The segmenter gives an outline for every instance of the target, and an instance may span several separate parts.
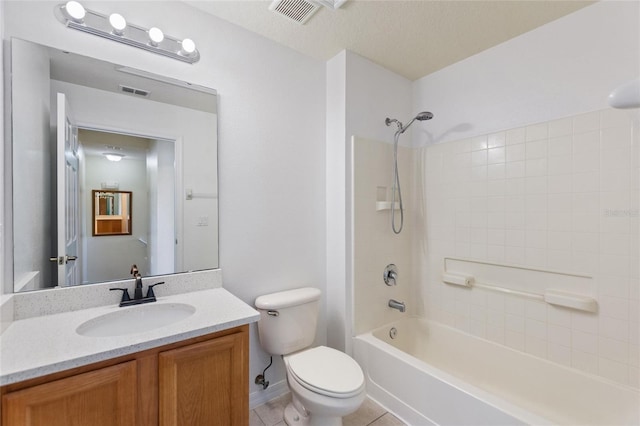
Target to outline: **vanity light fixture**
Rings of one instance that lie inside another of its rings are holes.
[[[116,41],[185,62],[192,64],[200,60],[200,55],[193,40],[186,38],[182,40],[166,35],[157,26],[149,29],[127,22],[123,16],[117,13],[107,15],[84,8],[78,1],[72,0],[55,7],[54,12],[57,19],[67,27]]]
[[[126,155],[115,153],[103,153],[103,154],[109,161],[118,162]]]

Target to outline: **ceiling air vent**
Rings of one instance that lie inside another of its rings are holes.
[[[139,89],[128,86],[122,85],[118,86],[120,87],[121,91],[130,94],[144,97],[148,97],[150,95],[150,91],[148,91],[143,89]]]
[[[300,24],[303,24],[319,9],[320,5],[314,2],[306,0],[274,0],[269,7],[270,10],[287,18]]]

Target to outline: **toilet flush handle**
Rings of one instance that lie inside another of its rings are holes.
[[[279,316],[279,312],[275,310],[268,310],[267,313],[269,316],[273,316],[275,317]]]

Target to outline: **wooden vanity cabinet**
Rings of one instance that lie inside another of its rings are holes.
[[[2,395],[2,426],[183,426],[248,425],[248,325],[239,327],[165,346],[5,386],[0,391]]]
[[[34,386],[4,395],[2,405],[3,425],[37,425],[58,426],[81,425],[103,426],[114,425],[135,425],[136,415],[136,361],[130,361],[116,365]]]
[[[204,425],[215,426],[243,425],[248,423],[248,378],[242,365],[243,346],[240,333],[227,336],[159,353],[159,393],[160,409],[159,414],[160,426]],[[244,405],[245,409],[237,409]]]

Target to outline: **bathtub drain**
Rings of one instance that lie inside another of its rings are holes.
[[[397,334],[397,329],[394,327],[392,327],[389,332],[389,335],[391,339],[395,339]]]

